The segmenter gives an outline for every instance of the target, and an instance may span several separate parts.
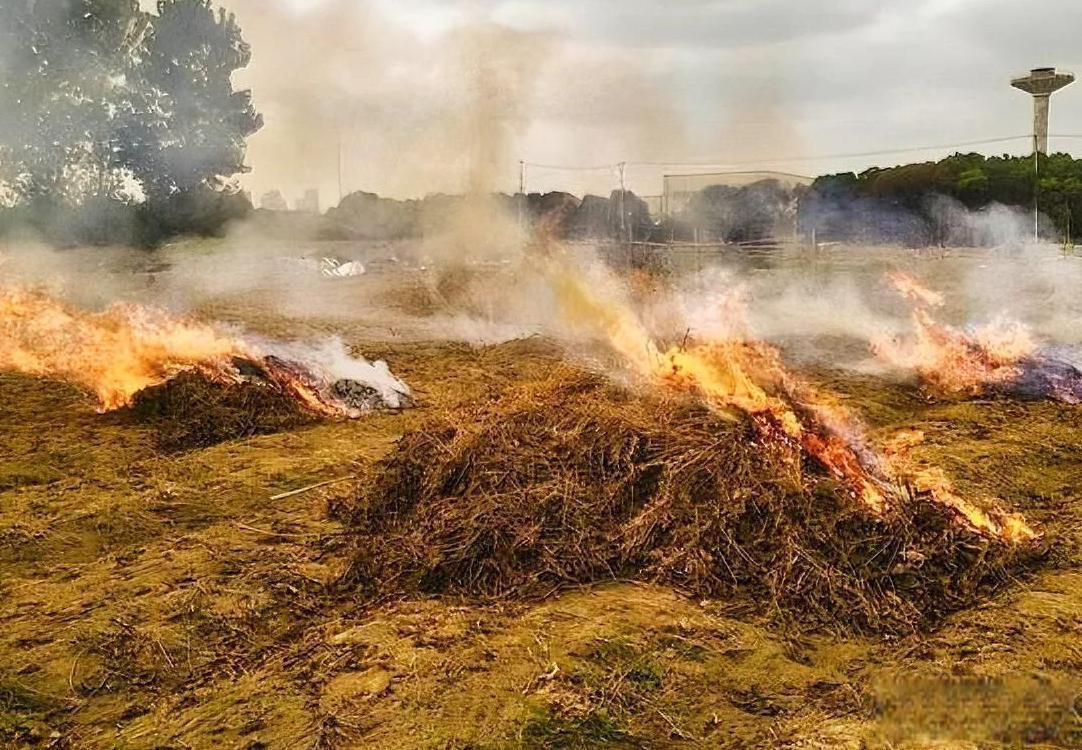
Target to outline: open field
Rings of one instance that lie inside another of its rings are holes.
[[[557,345],[537,337],[488,346],[432,341],[317,316],[303,323],[268,312],[268,306],[234,298],[206,303],[206,311],[268,333],[337,332],[367,357],[383,357],[417,393],[419,408],[347,422],[332,422],[181,453],[159,453],[150,429],[121,413],[98,415],[81,392],[50,381],[0,373],[0,745],[14,748],[459,748],[722,747],[861,748],[1082,747],[1082,407],[996,398],[936,403],[885,375],[807,363],[802,371],[864,417],[876,446],[904,427],[925,431],[914,458],[942,467],[965,495],[998,497],[1053,539],[1054,555],[1038,572],[929,632],[889,640],[786,625],[739,601],[696,601],[667,588],[631,580],[563,590],[541,601],[481,601],[453,598],[414,598],[371,605],[338,581],[359,543],[331,511],[403,434],[430,418],[549,376],[563,356]],[[860,342],[823,338],[788,342],[794,354],[827,347],[850,353]],[[275,500],[274,496],[324,480],[343,482]]]

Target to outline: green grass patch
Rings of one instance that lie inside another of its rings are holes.
[[[622,724],[603,710],[594,710],[582,716],[576,717],[561,716],[551,712],[529,719],[520,731],[520,739],[523,747],[541,750],[580,750],[592,748],[639,748],[643,745],[629,734]]]
[[[586,660],[602,668],[606,678],[614,674],[621,676],[640,691],[651,691],[659,689],[663,683],[665,671],[656,661],[651,653],[645,653],[633,643],[618,639],[597,639],[586,656]]]
[[[0,464],[0,492],[6,491],[23,487],[46,485],[60,480],[63,475],[51,466],[39,463],[31,464]]]

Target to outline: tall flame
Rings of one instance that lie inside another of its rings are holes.
[[[233,357],[251,356],[252,352],[244,343],[205,324],[175,318],[160,310],[118,303],[99,313],[82,313],[42,293],[19,287],[0,288],[0,368],[65,380],[90,390],[103,411],[119,408],[129,403],[136,392],[163,382],[180,370],[198,368],[217,371],[228,367]]]
[[[889,282],[901,296],[914,302],[920,303],[928,307],[941,307],[945,302],[944,296],[940,293],[926,287],[911,275],[898,270],[887,272],[886,277]]]
[[[904,499],[903,482],[955,512],[961,522],[982,535],[1017,542],[1034,538],[1036,534],[1019,516],[978,508],[961,498],[942,475],[930,471],[903,477],[896,476],[892,462],[880,456],[864,442],[860,421],[839,404],[832,403],[784,367],[778,350],[764,342],[737,338],[673,347],[662,353],[637,315],[620,293],[583,276],[581,270],[569,268],[552,256],[544,265],[565,315],[574,323],[590,326],[643,377],[670,388],[695,392],[712,408],[746,413],[765,440],[794,440],[872,513],[879,513]],[[733,329],[747,329],[742,320]]]
[[[689,348],[677,347],[664,353],[654,371],[653,376],[670,387],[698,392],[710,406],[737,409],[749,415],[760,432],[769,439],[788,439],[796,441],[858,499],[875,511],[882,511],[886,504],[886,480],[872,454],[858,441],[856,425],[845,411],[816,398],[810,386],[800,382],[783,368],[778,350],[762,342],[733,340],[698,344]],[[761,383],[785,395],[770,395]],[[799,392],[804,402],[797,402],[794,397]]]

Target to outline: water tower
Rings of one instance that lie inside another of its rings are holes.
[[[1073,74],[1066,72],[1057,72],[1054,67],[1032,69],[1029,75],[1011,81],[1012,86],[1032,95],[1034,100],[1034,143],[1035,153],[1047,154],[1049,106],[1050,95],[1073,82],[1075,78]]]

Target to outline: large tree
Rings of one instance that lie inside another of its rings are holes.
[[[233,17],[205,0],[160,0],[155,14],[141,12],[138,0],[0,0],[0,200],[32,207],[88,207],[94,202],[137,203],[142,192],[154,223],[163,216],[180,231],[186,216],[198,223],[234,211],[236,200],[218,201],[213,195],[231,176],[244,171],[245,139],[263,124],[247,91],[233,91],[232,74],[249,63],[250,52]],[[52,212],[42,222],[54,221]]]
[[[145,21],[136,0],[8,0],[0,5],[0,176],[13,194],[30,199],[45,197],[55,201],[77,201],[87,195],[100,195],[118,191],[121,181],[111,162],[116,115],[130,95],[129,75]]]
[[[133,171],[150,201],[160,201],[204,187],[217,188],[229,176],[245,171],[245,139],[262,126],[262,117],[255,112],[249,91],[233,91],[232,74],[249,63],[250,51],[234,18],[223,9],[216,11],[209,0],[159,0],[157,14],[144,40],[140,64],[136,68],[138,94],[124,117],[117,144],[117,159]]]

